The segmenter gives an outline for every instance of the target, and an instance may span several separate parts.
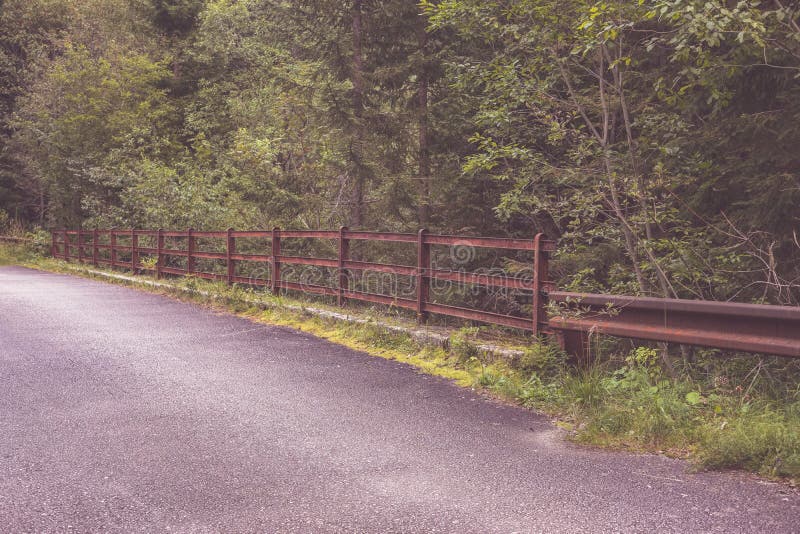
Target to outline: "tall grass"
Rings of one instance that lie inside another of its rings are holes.
[[[643,451],[658,451],[692,459],[699,468],[719,469],[740,468],[770,476],[800,479],[800,372],[796,362],[743,355],[725,360],[714,353],[710,361],[701,354],[693,364],[684,366],[682,374],[675,379],[665,372],[657,348],[637,347],[624,356],[613,355],[589,367],[574,366],[550,344],[535,345],[512,369],[500,364],[484,364],[474,383],[496,394],[560,417],[572,431],[573,439],[581,443]]]

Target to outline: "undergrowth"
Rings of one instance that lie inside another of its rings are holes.
[[[544,342],[531,347],[528,367],[507,370],[487,367],[477,378],[476,383],[501,396],[512,398],[527,406],[557,416],[571,429],[573,438],[580,443],[639,451],[654,451],[692,459],[699,468],[724,469],[741,468],[767,476],[785,478],[794,484],[800,477],[800,365],[778,358],[738,355],[728,361],[715,354],[701,354],[693,365],[676,378],[669,377],[662,367],[658,349],[638,346],[624,356],[614,355],[589,367],[572,366],[557,349]],[[769,371],[782,371],[782,377]]]
[[[512,361],[496,358],[479,347],[481,328],[471,327],[452,332],[446,347],[418,342],[409,335],[370,322],[370,311],[358,315],[367,323],[357,323],[321,317],[305,310],[303,301],[192,278],[172,281],[175,289],[166,293],[209,305],[220,306],[256,321],[294,328],[373,355],[408,363],[424,372],[454,380],[458,385],[483,390],[494,396],[541,411],[558,419],[574,440],[584,444],[639,451],[659,452],[691,459],[699,469],[745,469],[766,476],[784,478],[793,484],[800,479],[800,361],[748,355],[722,355],[718,351],[704,350],[672,357],[678,374],[672,377],[663,367],[659,349],[609,340],[597,344],[592,366],[576,366],[556,345],[546,340],[528,344],[523,353]],[[0,264],[16,263],[58,271],[72,269],[62,262],[44,258],[27,247],[0,245]],[[384,319],[380,312],[373,310],[374,317]]]
[[[45,260],[40,254],[27,245],[20,244],[0,243],[0,265],[24,264],[37,263]]]

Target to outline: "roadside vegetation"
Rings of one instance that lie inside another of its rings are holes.
[[[377,323],[391,320],[385,309],[362,308],[348,311],[366,324],[320,316],[313,309],[341,310],[321,302],[285,296],[277,297],[261,291],[191,278],[168,280],[170,288],[138,285],[145,289],[231,311],[255,321],[295,328],[369,354],[410,364],[422,372],[450,379],[460,386],[477,389],[498,400],[515,403],[549,415],[571,440],[587,445],[642,452],[655,452],[691,460],[698,469],[742,469],[795,484],[800,480],[800,380],[800,361],[772,357],[724,354],[713,350],[696,350],[690,364],[674,370],[674,378],[665,371],[657,348],[606,338],[595,340],[592,364],[577,364],[548,339],[534,341],[485,327],[467,327],[451,330],[447,344],[421,343],[407,333],[389,330]],[[53,271],[87,274],[85,268],[46,258],[29,245],[0,245],[0,264],[20,264]],[[501,358],[480,347],[488,340],[505,339],[503,347],[523,350],[516,358]],[[396,325],[408,325],[401,316],[394,318]]]

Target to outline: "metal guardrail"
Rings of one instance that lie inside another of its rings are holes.
[[[166,275],[189,275],[201,278],[268,287],[277,294],[284,289],[335,297],[341,306],[349,299],[400,307],[416,312],[420,322],[432,313],[505,326],[542,334],[555,335],[569,352],[587,358],[590,337],[595,333],[637,339],[668,342],[800,358],[800,307],[573,293],[557,291],[548,274],[548,258],[556,245],[539,234],[532,239],[516,239],[435,235],[421,229],[417,234],[353,231],[343,228],[338,231],[297,231],[276,229],[269,231],[217,231],[213,232],[149,230],[60,230],[52,233],[52,255],[57,258],[130,269],[135,272],[152,270],[157,278]],[[521,278],[482,273],[438,269],[431,265],[431,246],[495,248],[532,252],[532,276]],[[430,299],[431,281],[445,281],[473,285],[530,291],[532,296],[532,315],[526,318],[437,303]],[[397,265],[355,260],[349,254],[350,243],[355,240],[411,244],[416,246],[415,264]],[[350,282],[353,271],[372,271],[410,277],[415,280],[415,295],[387,295],[352,289]],[[282,243],[289,239],[323,239],[336,241],[338,253],[334,258],[301,257],[282,254]],[[335,287],[287,281],[281,277],[282,265],[307,265],[336,270]],[[263,238],[271,243],[261,254],[237,254],[236,239]],[[269,264],[270,277],[244,277],[237,274],[237,265],[243,262]],[[200,271],[196,268],[197,259],[224,261],[227,274]],[[224,253],[198,250],[198,239],[224,240]],[[185,267],[166,266],[165,260],[171,257],[185,257]],[[186,248],[165,247],[165,239],[185,240]],[[143,236],[155,241],[155,247],[140,247],[138,239]],[[548,318],[546,308],[548,302],[561,311]],[[154,265],[145,265],[139,259],[144,255],[155,257]]]
[[[766,305],[739,303],[573,293],[554,291],[549,293],[549,301],[579,312],[573,318],[567,313],[549,318],[549,327],[555,331],[581,333],[583,339],[572,339],[572,352],[586,352],[586,347],[577,344],[586,342],[586,334],[599,333],[628,338],[678,343],[747,352],[765,353],[800,358],[800,307]]]

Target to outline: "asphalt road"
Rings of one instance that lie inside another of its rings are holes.
[[[547,419],[527,411],[494,403],[438,378],[421,375],[409,366],[373,357],[289,329],[261,325],[189,304],[115,285],[12,267],[0,267],[0,532],[220,532],[800,532],[800,495],[785,487],[735,473],[690,473],[686,463],[662,457],[587,450],[565,443]]]

